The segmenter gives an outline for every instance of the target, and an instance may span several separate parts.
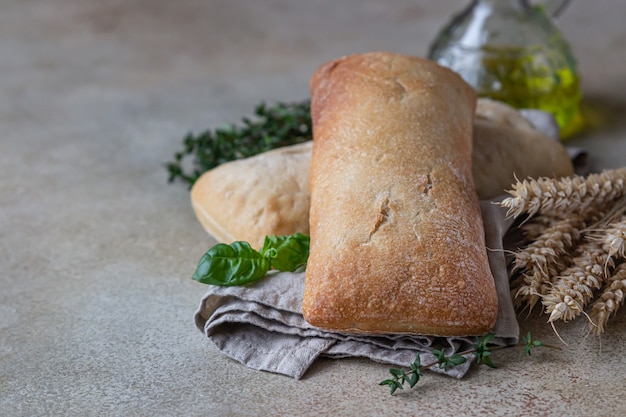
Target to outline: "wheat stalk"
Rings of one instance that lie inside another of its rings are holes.
[[[580,228],[585,224],[583,219],[577,215],[566,219],[552,219],[552,224],[544,228],[530,244],[514,253],[512,272],[520,270],[522,279],[514,289],[514,297],[517,305],[527,304],[530,313],[539,300],[549,289],[552,283],[552,278],[565,268],[563,260],[577,243],[580,237]],[[546,223],[540,220],[541,225]]]
[[[622,216],[618,221],[609,225],[605,232],[602,244],[604,249],[608,252],[609,256],[617,256],[621,258],[626,258],[626,216]]]
[[[626,284],[626,242],[626,167],[584,177],[576,176],[559,179],[540,178],[518,181],[509,192],[511,196],[500,202],[501,206],[509,208],[507,215],[517,218],[524,215],[525,219],[520,226],[526,238],[525,245],[514,252],[510,273],[518,275],[511,283],[516,305],[528,307],[530,312],[540,300],[552,326],[556,320],[570,321],[582,314],[588,317],[593,333],[598,335],[604,332],[605,325],[611,316],[624,301]],[[590,305],[589,314],[585,311]]]
[[[548,292],[542,299],[542,303],[545,309],[545,313],[549,315],[548,322],[553,322],[557,320],[569,321],[581,314],[593,297],[595,290],[601,288],[608,276],[608,269],[612,267],[614,262],[599,242],[591,241],[585,241],[578,248],[579,255],[573,259],[573,265],[569,267],[556,278]]]
[[[583,213],[593,206],[598,207],[610,202],[624,195],[626,184],[626,167],[613,170],[607,170],[597,174],[592,174],[586,177],[580,176],[565,177],[558,180],[544,177],[536,179],[526,179],[513,185],[513,189],[507,192],[512,196],[504,199],[500,204],[508,209],[508,216],[517,217],[525,213],[531,216],[539,213],[559,217],[563,217],[575,212]]]
[[[594,334],[598,336],[605,332],[605,327],[609,319],[624,302],[624,295],[626,291],[626,263],[622,263],[616,267],[612,275],[608,278],[602,291],[598,297],[591,305],[591,310],[589,315],[591,320],[590,326],[591,330]]]
[[[538,239],[543,233],[544,235],[546,229],[552,226],[563,218],[555,218],[550,216],[544,215],[538,215],[521,223],[519,227],[522,231],[526,239],[531,242]]]

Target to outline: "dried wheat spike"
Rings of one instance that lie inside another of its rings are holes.
[[[616,267],[614,273],[607,279],[604,287],[600,295],[591,305],[590,318],[592,322],[589,325],[592,332],[596,335],[601,335],[605,330],[605,326],[610,318],[624,302],[624,296],[626,292],[626,263],[622,263]]]
[[[576,257],[572,266],[568,267],[561,275],[557,277],[547,294],[543,297],[542,302],[549,317],[548,322],[552,322],[560,319],[564,321],[572,320],[582,313],[593,297],[593,291],[602,287],[607,277],[607,270],[613,266],[613,261],[604,250],[599,242],[585,241],[577,249],[581,255]]]
[[[531,216],[539,213],[557,216],[566,216],[571,213],[579,213],[584,212],[591,208],[600,207],[624,195],[626,184],[626,167],[613,170],[607,170],[597,174],[592,174],[586,177],[576,176],[555,179],[543,177],[538,179],[526,179],[513,185],[513,189],[507,192],[512,196],[503,200],[500,204],[508,209],[508,216],[517,217],[525,213]]]
[[[529,315],[542,297],[542,296],[548,292],[551,287],[553,277],[557,275],[556,271],[549,271],[547,274],[534,271],[531,273],[523,273],[515,286],[511,285],[514,305],[520,311],[527,309]]]
[[[622,218],[616,222],[609,225],[609,227],[604,231],[603,242],[603,249],[612,257],[617,256],[621,258],[626,258],[626,216],[622,216]]]
[[[549,225],[536,237],[534,241],[514,254],[513,272],[520,270],[522,274],[522,281],[515,291],[514,296],[519,306],[527,305],[530,312],[542,296],[548,291],[551,286],[552,277],[557,276],[565,267],[563,260],[578,242],[580,237],[580,229],[584,224],[584,220],[576,215],[569,218],[554,220],[553,224]]]
[[[554,224],[563,219],[544,215],[538,215],[529,219],[518,226],[522,231],[526,240],[531,242],[536,240],[544,233],[546,229],[550,227]]]

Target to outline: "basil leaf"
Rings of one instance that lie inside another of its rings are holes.
[[[237,241],[230,244],[217,244],[207,251],[201,258],[192,278],[200,283],[223,286],[244,285],[261,279],[267,272],[270,268],[270,261],[256,251],[246,242],[241,242]]]
[[[272,267],[280,271],[293,271],[299,267],[305,265],[308,261],[310,241],[309,236],[301,233],[297,233],[287,236],[266,236],[261,253],[264,257],[269,259]]]

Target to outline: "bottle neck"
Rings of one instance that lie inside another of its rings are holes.
[[[506,10],[515,11],[517,12],[527,10],[531,8],[531,6],[528,2],[528,0],[473,0],[472,7],[478,7],[486,9],[502,11]]]

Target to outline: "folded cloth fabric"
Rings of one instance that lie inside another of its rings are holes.
[[[282,374],[300,379],[319,356],[334,358],[360,357],[395,366],[407,366],[414,361],[416,354],[420,354],[421,364],[437,361],[432,353],[433,349],[443,349],[447,355],[467,350],[475,341],[475,337],[437,337],[417,335],[356,335],[324,331],[307,324],[301,313],[301,305],[304,288],[304,272],[284,273],[270,272],[264,279],[252,285],[241,287],[228,287],[210,286],[195,315],[196,325],[223,354],[251,368]],[[506,218],[506,209],[492,202],[481,202],[490,265],[495,281],[499,302],[498,317],[493,331],[495,335],[493,343],[499,345],[508,345],[517,343],[519,336],[519,328],[510,294],[505,257],[502,248],[503,237],[510,224],[510,220]],[[460,378],[466,374],[473,359],[470,355],[467,362],[446,371],[437,367],[431,370]]]

